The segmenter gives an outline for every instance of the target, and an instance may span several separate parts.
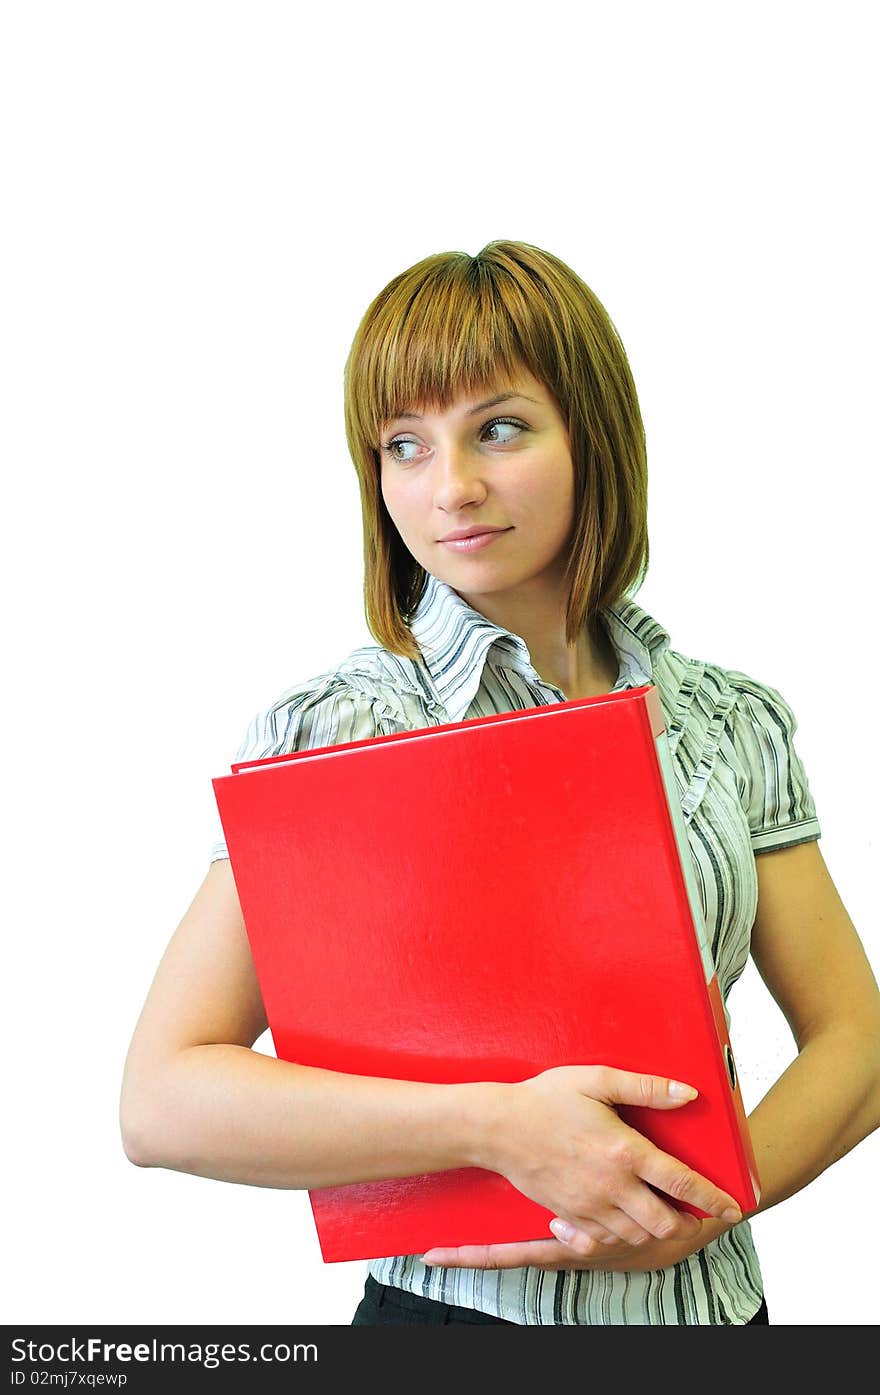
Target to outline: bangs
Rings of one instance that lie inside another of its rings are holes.
[[[366,315],[347,369],[352,391],[351,407],[363,438],[377,446],[383,425],[406,411],[446,410],[459,395],[474,396],[492,388],[509,386],[524,366],[535,374],[534,342],[544,337],[535,321],[535,310],[514,280],[500,268],[463,256],[430,259],[394,281]]]

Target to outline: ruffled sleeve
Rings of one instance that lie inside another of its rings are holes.
[[[793,740],[798,724],[792,710],[779,691],[741,673],[730,672],[728,676],[738,695],[732,711],[734,747],[742,767],[744,799],[754,853],[790,846],[822,837],[806,772]]]
[[[308,681],[287,690],[268,707],[254,715],[230,764],[375,737],[383,732],[381,706],[368,695],[358,692],[341,675],[333,674]],[[210,854],[210,862],[229,856],[219,816],[215,824],[216,836]]]

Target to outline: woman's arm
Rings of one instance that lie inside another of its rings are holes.
[[[165,951],[137,1024],[125,1063],[120,1102],[120,1126],[125,1153],[137,1165],[164,1167],[226,1181],[281,1188],[309,1188],[384,1177],[413,1175],[466,1165],[483,1127],[479,1085],[438,1085],[347,1075],[282,1061],[250,1049],[267,1025],[230,863],[219,859],[213,865]]]
[[[798,1191],[880,1126],[880,992],[858,935],[831,878],[816,841],[757,855],[759,890],[758,913],[752,933],[752,955],[761,976],[788,1021],[799,1052],[749,1117],[762,1191],[758,1211],[764,1211]]]
[[[119,1116],[125,1150],[131,1161],[245,1184],[300,1189],[416,1175],[466,1166],[483,1166],[489,1138],[507,1137],[514,1184],[553,1207],[568,1203],[580,1217],[613,1217],[625,1234],[690,1234],[695,1223],[660,1199],[648,1184],[655,1183],[719,1216],[732,1202],[728,1194],[649,1143],[620,1120],[609,1102],[652,1104],[659,1108],[687,1107],[685,1101],[669,1092],[667,1081],[599,1067],[559,1068],[516,1086],[492,1083],[434,1084],[352,1075],[290,1063],[251,1050],[267,1023],[229,862],[214,863],[163,956],[136,1028],[125,1065]],[[320,933],[320,927],[303,927],[303,933]]]

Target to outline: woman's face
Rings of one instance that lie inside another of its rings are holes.
[[[461,396],[443,413],[412,411],[385,423],[381,436],[381,490],[387,510],[409,551],[425,570],[446,583],[479,609],[479,596],[510,592],[542,578],[557,587],[566,566],[574,509],[574,471],[565,424],[549,391],[523,367],[512,382],[500,381],[474,399]],[[464,541],[443,541],[459,530],[502,529]]]

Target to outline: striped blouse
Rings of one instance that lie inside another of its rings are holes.
[[[780,693],[747,675],[671,651],[667,632],[629,597],[600,613],[620,664],[613,692],[654,683],[661,699],[683,815],[720,988],[724,1001],[747,964],[758,896],[755,854],[819,838],[821,833],[803,765],[793,745],[796,719]],[[235,759],[245,760],[565,701],[563,691],[539,677],[522,638],[486,619],[446,584],[431,576],[410,627],[422,657],[413,662],[378,646],[359,647],[333,669],[289,689],[252,719]],[[670,1268],[647,1272],[518,1269],[490,1270],[427,1267],[411,1254],[367,1261],[374,1279],[440,1301],[483,1311],[519,1324],[744,1324],[754,1315],[762,1298],[762,1278],[749,1224],[746,1220]],[[220,824],[210,860],[228,856]]]

